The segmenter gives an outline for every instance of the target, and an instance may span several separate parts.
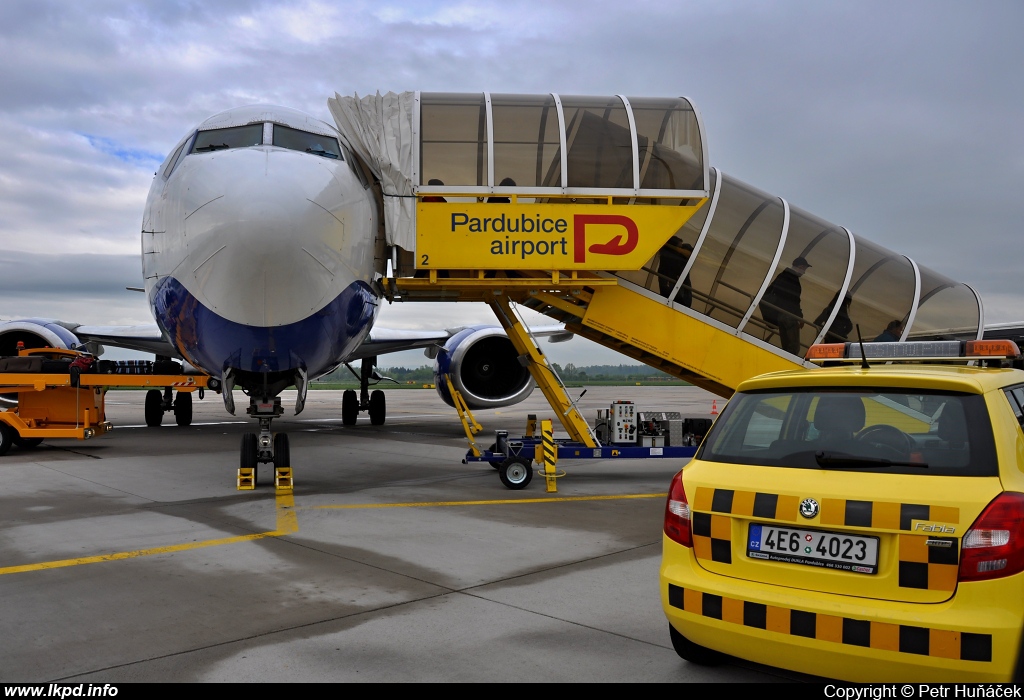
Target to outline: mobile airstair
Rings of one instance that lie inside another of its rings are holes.
[[[697,109],[685,98],[600,97],[409,92],[360,98],[335,96],[328,103],[347,145],[371,171],[381,189],[386,241],[391,258],[385,285],[393,301],[479,301],[490,305],[573,441],[592,447],[596,442],[516,312],[520,305],[559,320],[572,332],[727,398],[742,380],[765,372],[803,367],[805,350],[816,342],[873,339],[896,321],[901,339],[979,338],[984,324],[982,304],[974,290],[764,192],[709,167],[704,127]],[[798,303],[773,295],[773,283],[781,274],[791,279],[800,271]]]

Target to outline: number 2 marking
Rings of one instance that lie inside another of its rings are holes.
[[[422,265],[428,265],[429,256],[426,254],[422,254],[421,266]]]

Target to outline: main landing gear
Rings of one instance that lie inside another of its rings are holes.
[[[342,399],[342,424],[348,426],[355,425],[358,415],[362,411],[367,411],[372,425],[384,425],[386,417],[386,400],[384,392],[380,390],[369,391],[370,381],[373,380],[374,384],[384,380],[395,381],[380,375],[374,368],[377,362],[376,356],[362,359],[360,374],[356,373],[349,364],[345,366],[360,380],[360,391],[358,395],[353,389],[344,391]]]
[[[192,392],[178,391],[176,396],[172,396],[172,391],[171,387],[165,387],[162,393],[159,389],[151,389],[147,391],[145,401],[145,422],[148,427],[160,427],[165,412],[173,412],[176,424],[183,427],[191,424],[193,415],[192,404]]]

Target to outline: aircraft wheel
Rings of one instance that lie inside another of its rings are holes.
[[[501,481],[508,489],[515,490],[520,490],[526,487],[532,479],[533,473],[531,462],[527,459],[523,457],[510,457],[503,461],[498,469],[499,476]]]
[[[240,468],[251,468],[256,470],[258,466],[257,435],[254,433],[244,433],[241,440],[240,461]],[[254,485],[256,481],[256,471],[254,471]]]
[[[359,403],[355,390],[347,390],[343,392],[342,407],[342,421],[343,425],[355,425],[359,411]]]
[[[274,464],[275,468],[282,468],[290,466],[290,451],[288,435],[285,433],[276,433],[274,437]]]
[[[32,449],[43,443],[43,438],[24,438],[19,435],[15,434],[12,440],[14,445],[22,449]]]
[[[10,448],[16,435],[16,431],[6,423],[0,421],[0,455],[5,454]]]
[[[193,415],[192,394],[189,392],[184,392],[178,391],[174,401],[174,413],[177,425],[182,427],[191,425]]]
[[[380,390],[376,390],[371,393],[370,399],[369,410],[370,419],[372,425],[384,425],[386,417],[386,401],[384,392]]]
[[[161,392],[155,389],[152,389],[146,392],[145,403],[145,422],[148,427],[157,427],[161,425],[163,417],[163,400]]]

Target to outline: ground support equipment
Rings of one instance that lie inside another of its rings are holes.
[[[0,411],[0,456],[14,444],[26,448],[36,447],[44,439],[67,438],[85,440],[105,434],[114,428],[105,415],[105,392],[112,388],[148,388],[160,398],[161,389],[168,392],[176,390],[179,397],[187,396],[190,410],[192,392],[212,386],[207,375],[155,374],[121,374],[30,372],[0,372],[0,395],[17,395],[17,405]],[[77,358],[79,352],[46,348],[23,350],[18,355],[22,357],[42,354],[49,358]],[[180,406],[186,402],[175,400]],[[191,422],[191,409],[187,418]]]
[[[555,479],[565,474],[556,471],[555,464],[569,460],[619,459],[676,459],[689,460],[696,454],[697,446],[670,446],[652,447],[618,444],[589,446],[577,441],[550,438],[551,420],[543,420],[541,430],[541,436],[525,435],[518,438],[508,438],[508,431],[496,431],[495,442],[490,449],[480,451],[479,457],[470,449],[463,460],[464,464],[486,462],[498,470],[501,481],[508,489],[519,490],[525,488],[533,477],[532,463],[535,461],[542,465],[541,474],[545,479],[548,492],[556,492]]]
[[[556,480],[559,475],[556,468],[557,460],[557,451],[554,440],[551,420],[545,418],[541,425],[541,435],[542,441],[537,453],[537,460],[542,466],[542,472],[545,478],[546,486],[546,492],[551,493],[557,492],[557,485]],[[527,432],[531,434],[530,425],[527,425]]]
[[[570,400],[560,379],[552,368],[525,326],[512,309],[509,298],[500,294],[489,301],[489,305],[519,354],[520,362],[524,364],[566,430],[574,441],[593,448],[597,443],[587,422],[576,407],[574,402]]]
[[[461,393],[455,387],[450,378],[446,376],[445,378],[450,394],[463,426],[468,441],[470,446],[470,452],[476,456],[480,456],[480,450],[473,437],[484,429],[475,418]]]

